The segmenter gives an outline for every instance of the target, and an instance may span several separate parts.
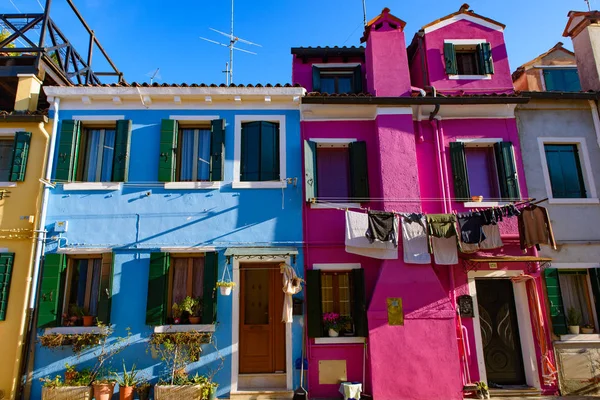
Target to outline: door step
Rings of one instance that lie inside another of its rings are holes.
[[[290,390],[285,390],[274,388],[264,388],[266,389],[254,390],[239,390],[236,392],[230,392],[230,400],[273,400],[288,399],[292,399],[294,392]]]
[[[519,386],[508,386],[499,389],[497,388],[490,388],[489,391],[491,397],[513,397],[517,398],[534,397],[541,397],[542,394],[540,390],[536,388]]]
[[[243,391],[250,390],[269,390],[273,389],[282,390],[287,389],[287,373],[270,373],[266,374],[238,374],[238,388]]]

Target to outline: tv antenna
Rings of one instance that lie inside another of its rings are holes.
[[[161,80],[162,78],[160,74],[159,73],[160,68],[158,68],[154,71],[152,71],[146,74],[146,76],[150,77],[150,84],[153,84],[154,79]]]
[[[588,9],[588,11],[591,11],[591,7],[590,0],[583,0],[586,2]]]
[[[366,0],[362,0],[363,14],[363,20],[364,26],[367,26],[367,13],[366,4]]]
[[[258,54],[257,53],[236,47],[235,46],[238,42],[259,47],[263,47],[259,44],[255,43],[242,39],[234,35],[234,0],[231,0],[231,30],[229,34],[220,31],[213,28],[208,28],[211,30],[225,36],[229,39],[229,44],[222,43],[220,42],[202,37],[199,39],[216,44],[229,48],[229,62],[226,66],[225,72],[227,77],[227,85],[233,83],[233,50],[236,50],[254,55]]]

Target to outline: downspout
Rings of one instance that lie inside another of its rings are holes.
[[[443,183],[445,188],[446,196],[446,200],[448,207],[447,209],[450,213],[452,210],[452,200],[450,196],[450,191],[449,178],[447,164],[447,159],[445,150],[444,137],[443,123],[441,118],[437,121],[438,125],[440,142],[442,160],[443,174],[444,178]]]
[[[30,339],[26,341],[27,350],[22,364],[26,374],[26,378],[24,390],[22,391],[21,398],[28,399],[31,388],[31,381],[30,377],[33,371],[33,357],[35,352],[36,332],[35,326],[37,319],[37,293],[40,283],[41,258],[45,248],[46,232],[45,228],[50,188],[49,184],[52,174],[58,127],[60,98],[55,97],[53,104],[54,113],[53,120],[52,133],[50,139],[50,145],[47,152],[47,158],[44,187],[37,229],[37,240],[34,261],[34,268],[31,283],[31,289],[29,295],[29,320],[27,330],[25,337]]]

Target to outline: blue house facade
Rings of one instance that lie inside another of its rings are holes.
[[[135,364],[153,383],[166,376],[165,365],[147,348],[151,334],[191,330],[211,333],[214,346],[205,346],[199,360],[186,368],[191,374],[219,370],[215,377],[220,397],[266,386],[288,391],[297,385],[301,374],[294,364],[301,357],[302,335],[302,315],[293,315],[291,323],[281,323],[284,303],[281,263],[286,263],[302,278],[302,229],[301,151],[299,102],[305,90],[298,87],[201,87],[117,85],[113,86],[46,87],[47,97],[60,99],[54,160],[54,186],[49,195],[46,226],[49,231],[41,277],[37,320],[38,338],[54,333],[95,332],[93,327],[68,326],[74,305],[114,328],[114,337],[123,337],[130,330],[129,346],[112,360],[113,367]],[[40,378],[64,373],[66,363],[86,367],[97,357],[93,350],[75,355],[70,348],[48,349],[38,342],[35,346],[32,398],[41,398]],[[188,296],[200,300],[197,324],[178,320],[173,305]],[[231,296],[220,295],[215,282],[223,280],[237,283]],[[293,297],[303,298],[302,291]]]

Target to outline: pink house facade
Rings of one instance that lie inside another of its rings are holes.
[[[431,264],[405,263],[400,238],[397,258],[382,259],[349,253],[345,246],[347,213],[369,209],[401,213],[458,214],[514,204],[528,198],[514,113],[516,105],[528,100],[514,94],[503,35],[504,25],[463,8],[422,28],[407,48],[403,22],[386,9],[366,26],[362,47],[340,48],[293,48],[293,82],[303,85],[309,93],[302,101],[301,127],[304,144],[304,217],[308,386],[311,398],[339,397],[340,381],[361,382],[363,392],[378,400],[407,399],[463,399],[465,384],[483,380],[496,390],[516,390],[520,393],[556,393],[552,370],[554,360],[547,328],[549,324],[540,275],[540,260],[535,249],[521,250],[516,217],[506,216],[498,222],[502,248],[458,253],[458,260],[451,264],[431,258]],[[332,311],[348,317],[346,334],[330,338],[321,317]],[[400,310],[401,324],[391,316]]]

